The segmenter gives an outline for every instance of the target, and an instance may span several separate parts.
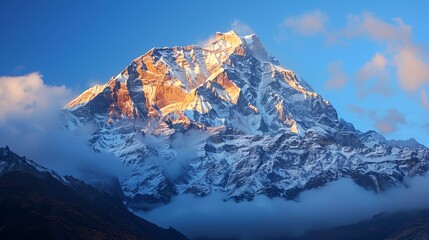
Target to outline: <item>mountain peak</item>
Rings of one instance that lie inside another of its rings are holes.
[[[301,135],[307,129],[318,125],[311,116],[324,117],[329,129],[338,124],[336,112],[330,104],[316,93],[302,80],[298,79],[294,73],[281,67],[267,52],[258,37],[254,34],[241,37],[234,30],[224,33],[217,32],[214,40],[203,48],[194,46],[155,48],[132,61],[130,65],[106,84],[94,86],[69,103],[65,108],[86,120],[90,119],[104,123],[112,124],[114,120],[127,119],[142,119],[149,126],[168,134],[162,126],[166,124],[170,130],[175,125],[213,127],[226,126],[248,133],[276,132],[281,128]]]
[[[213,50],[214,49],[218,50],[228,48],[237,52],[247,53],[253,55],[257,59],[262,62],[271,62],[278,65],[278,63],[265,49],[263,45],[260,40],[256,34],[252,34],[241,36],[233,30],[225,33],[216,32],[215,38],[204,47],[207,49]]]
[[[234,31],[233,30],[231,31],[223,33],[221,32],[216,32],[215,36],[215,40],[223,40],[227,41],[231,43],[235,42],[239,42],[242,43],[240,35],[239,35]]]
[[[389,142],[374,132],[363,133],[355,129],[351,124],[339,119],[333,106],[293,72],[282,67],[269,55],[256,35],[239,36],[235,31],[224,33],[217,33],[214,39],[205,47],[189,46],[154,49],[133,61],[118,75],[110,79],[105,85],[88,90],[68,108],[72,120],[66,123],[68,129],[75,129],[88,123],[96,128],[89,142],[95,150],[112,152],[126,164],[135,167],[135,172],[122,185],[130,207],[145,209],[167,202],[176,194],[189,193],[203,196],[215,191],[223,191],[230,197],[239,200],[250,199],[259,194],[275,197],[294,198],[300,192],[342,177],[351,177],[357,183],[379,192],[387,187],[401,183],[405,177],[426,172],[428,168],[429,150],[423,146],[416,148],[415,141],[399,142]],[[422,165],[416,165],[415,158],[424,160]]]
[[[251,34],[243,37],[243,38],[248,46],[249,46],[250,50],[256,59],[257,58],[259,61],[264,62],[272,62],[277,65],[279,64],[265,49],[262,43],[259,39],[257,35],[253,34]]]
[[[218,32],[217,31],[215,37],[203,48],[205,49],[212,52],[222,52],[226,53],[226,56],[228,56],[235,52],[238,53],[244,54],[245,50],[244,51],[245,42],[237,33],[233,31],[230,31],[225,33]]]
[[[233,30],[231,30],[227,32],[216,32],[216,38],[222,37],[225,36],[233,36],[240,37],[240,35]]]

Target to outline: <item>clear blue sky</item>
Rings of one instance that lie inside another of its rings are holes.
[[[197,1],[43,1],[2,0],[0,4],[0,76],[16,76],[40,71],[46,84],[65,85],[77,93],[97,82],[104,82],[121,71],[130,61],[153,47],[194,44],[203,42],[216,32],[228,31],[235,27],[256,33],[269,51],[277,58],[284,67],[293,70],[306,80],[314,89],[330,101],[338,111],[341,117],[351,122],[361,130],[377,129],[384,132],[388,138],[404,139],[413,137],[429,146],[428,110],[422,98],[423,92],[429,91],[429,77],[424,77],[429,71],[429,27],[428,4],[423,1],[414,1],[408,4],[403,1],[339,1],[233,1],[229,0]],[[383,31],[390,28],[395,29],[400,33],[409,33],[406,44],[398,43],[401,36]],[[417,87],[411,88],[404,87],[407,74],[422,73],[409,81],[417,82]],[[343,76],[341,86],[329,88],[326,81]],[[313,26],[305,20],[306,15],[310,19],[319,19],[322,25]],[[359,82],[363,82],[365,95],[359,97]],[[364,65],[372,60],[382,69]],[[363,68],[369,77],[362,81]],[[377,54],[384,62],[373,60]],[[364,22],[369,19],[370,25],[364,28]],[[414,69],[415,59],[419,61],[418,68]],[[374,90],[367,90],[377,83],[378,87]]]

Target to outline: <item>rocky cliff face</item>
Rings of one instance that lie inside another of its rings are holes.
[[[242,37],[233,32],[216,34],[215,38],[204,47],[192,46],[165,48],[154,48],[136,59],[118,75],[109,80],[104,86],[97,85],[84,92],[65,107],[65,126],[72,131],[86,124],[96,125],[96,129],[89,142],[95,150],[111,152],[120,158],[124,164],[134,167],[134,174],[121,184],[129,206],[136,209],[148,209],[167,202],[175,195],[185,193],[203,196],[219,190],[237,200],[251,199],[258,193],[273,197],[295,198],[302,190],[318,187],[330,181],[343,177],[349,177],[366,188],[381,191],[393,185],[401,184],[406,177],[422,174],[428,170],[429,151],[426,147],[413,142],[389,141],[374,131],[363,133],[355,129],[351,124],[339,118],[333,106],[293,72],[282,67],[264,48],[256,35],[250,35]]]

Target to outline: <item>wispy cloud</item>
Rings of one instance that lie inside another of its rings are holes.
[[[13,69],[17,72],[20,72],[24,70],[25,70],[26,67],[22,65],[19,65],[17,66]]]
[[[342,63],[341,61],[337,61],[332,63],[328,66],[329,77],[328,81],[324,84],[327,89],[343,89],[347,81],[347,76],[342,67]]]
[[[319,10],[315,10],[313,11],[304,13],[300,15],[295,16],[291,16],[284,19],[280,26],[282,28],[286,28],[290,29],[294,32],[304,35],[308,36],[326,32],[326,23],[328,20],[328,16],[323,12]]]
[[[429,109],[429,102],[427,94],[427,92],[423,89],[421,92],[421,104],[422,104],[424,108]]]
[[[363,115],[366,111],[366,110],[356,105],[352,104],[348,106],[349,110],[353,112],[358,115]]]
[[[240,35],[246,35],[255,33],[253,29],[248,25],[247,24],[236,19],[231,23],[231,27],[233,31]]]
[[[353,104],[349,106],[349,110],[361,117],[369,118],[373,123],[374,127],[383,134],[390,134],[398,131],[400,126],[408,125],[408,119],[407,121],[406,116],[397,110],[392,108],[385,111],[370,109],[368,110]]]
[[[242,36],[252,34],[256,33],[255,32],[249,25],[239,20],[235,19],[230,25],[230,30],[234,31],[235,32],[239,35]],[[198,41],[198,44],[196,45],[202,46],[206,46],[215,40],[215,34],[213,34],[202,40]]]
[[[400,88],[406,93],[415,93],[421,91],[422,88],[429,85],[429,58],[426,54],[428,51],[414,42],[413,37],[412,27],[404,22],[401,18],[394,18],[390,21],[385,21],[370,12],[354,15],[349,15],[346,17],[347,23],[343,28],[332,29],[327,26],[329,17],[318,9],[301,15],[287,17],[281,24],[281,30],[289,29],[296,33],[307,36],[323,33],[328,42],[342,42],[358,38],[365,38],[380,44],[388,54],[384,56],[378,52],[359,69],[356,74],[356,84],[358,88],[358,97],[364,97],[371,94],[379,94],[386,96],[391,94],[389,78],[389,72],[394,70]],[[371,80],[372,83],[370,87],[367,86]]]
[[[390,43],[395,42],[404,44],[409,42],[411,38],[411,26],[407,25],[403,22],[401,18],[393,18],[393,24],[385,22],[377,17],[373,14],[369,12],[365,12],[358,15],[351,15],[347,16],[347,25],[344,29],[340,29],[336,34],[340,36],[344,36],[349,38],[362,37],[368,37],[373,40],[385,43]]]
[[[199,40],[197,44],[197,45],[202,47],[206,46],[211,43],[215,40],[215,34],[212,34],[210,35],[206,38],[202,40]]]
[[[98,79],[91,79],[87,82],[86,87],[88,87],[89,88],[94,86],[97,85],[102,85],[106,83]]]
[[[356,87],[358,97],[364,97],[371,94],[379,94],[385,96],[389,96],[392,91],[390,87],[388,79],[389,73],[387,67],[388,62],[386,58],[381,54],[377,52],[370,61],[366,62],[361,69],[357,72],[356,77]]]
[[[394,109],[389,109],[387,114],[383,117],[382,118],[376,119],[375,126],[381,133],[386,134],[392,133],[398,130],[398,126],[401,125],[405,125],[407,122],[405,116],[401,113]]]
[[[421,53],[426,52],[412,40],[412,27],[404,23],[404,21],[400,18],[394,18],[392,23],[386,22],[378,18],[371,13],[366,12],[360,15],[353,15],[348,17],[348,25],[344,30],[340,31],[342,35],[349,38],[362,37],[367,37],[375,41],[385,44],[387,49],[393,53],[393,63],[395,67],[399,83],[402,89],[408,92],[414,92],[423,86],[429,83],[429,65],[427,57]]]

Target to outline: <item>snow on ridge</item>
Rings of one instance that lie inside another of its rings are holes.
[[[348,177],[367,188],[380,191],[394,185],[401,185],[406,177],[421,175],[429,169],[429,151],[426,147],[416,148],[404,146],[412,144],[404,142],[398,143],[386,140],[376,132],[363,133],[355,129],[351,124],[339,119],[333,106],[293,72],[282,67],[265,50],[256,35],[239,36],[234,32],[216,34],[216,38],[203,48],[192,46],[164,48],[154,48],[134,61],[122,72],[105,85],[105,92],[95,89],[75,107],[67,109],[74,117],[67,123],[70,130],[80,128],[80,121],[98,126],[89,142],[94,149],[113,153],[127,165],[134,167],[134,174],[121,185],[132,208],[150,208],[167,202],[172,196],[187,193],[203,196],[215,191],[224,191],[230,199],[249,200],[259,194],[275,197],[293,198],[303,190],[320,186],[341,177]],[[100,98],[92,97],[93,92],[104,93]]]

